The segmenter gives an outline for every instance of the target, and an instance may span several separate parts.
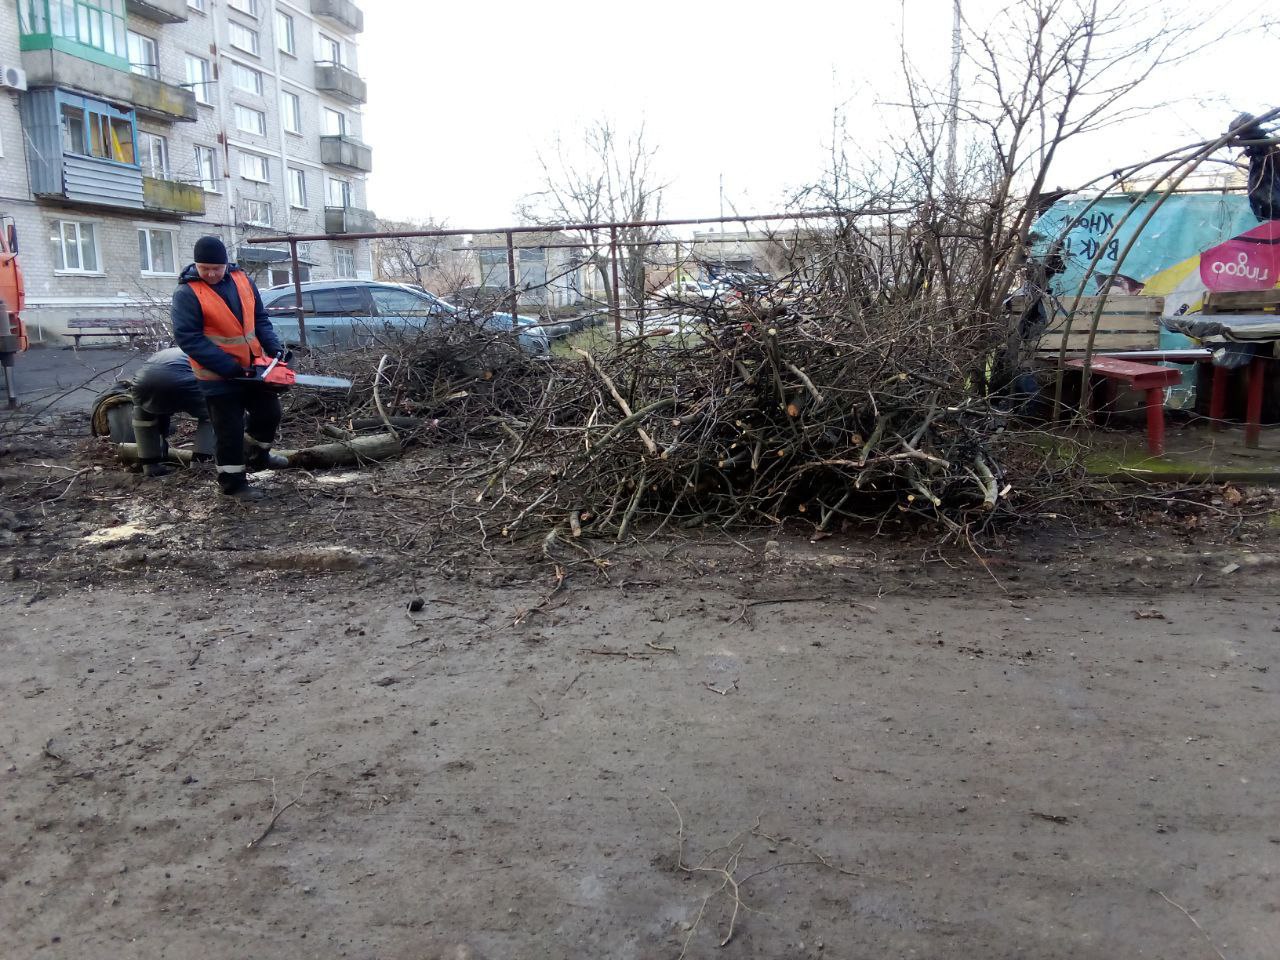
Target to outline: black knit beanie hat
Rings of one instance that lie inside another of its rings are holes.
[[[194,249],[194,262],[200,264],[225,264],[229,262],[226,247],[222,240],[215,236],[205,236],[197,240]]]

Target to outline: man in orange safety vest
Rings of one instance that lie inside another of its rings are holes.
[[[204,236],[195,243],[194,262],[182,271],[172,302],[171,315],[176,343],[187,355],[206,402],[216,440],[215,457],[218,484],[223,494],[244,498],[257,498],[248,483],[247,473],[286,466],[284,458],[270,453],[282,415],[278,391],[253,378],[256,359],[275,356],[283,350],[252,280],[236,265],[230,263],[225,245],[219,237]]]

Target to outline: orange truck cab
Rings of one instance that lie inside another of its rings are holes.
[[[28,342],[21,316],[25,300],[25,294],[22,275],[18,262],[18,241],[16,227],[11,217],[0,215],[0,365],[3,369],[8,406],[13,409],[18,406],[14,369],[16,355],[26,350]]]

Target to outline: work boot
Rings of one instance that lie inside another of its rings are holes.
[[[243,485],[230,490],[224,489],[221,491],[224,495],[242,502],[257,502],[262,500],[266,495],[264,491],[247,483]]]

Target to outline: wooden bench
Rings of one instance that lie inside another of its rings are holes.
[[[1090,365],[1090,376],[1124,384],[1136,390],[1144,392],[1147,423],[1148,450],[1154,456],[1161,456],[1164,452],[1164,389],[1181,382],[1182,372],[1176,369],[1106,356],[1094,356]],[[1083,357],[1066,361],[1066,367],[1083,371],[1085,362]]]
[[[130,318],[78,318],[67,322],[68,334],[73,337],[77,349],[83,336],[113,336],[129,338],[131,343],[133,338],[145,335],[148,331],[149,325],[145,320]]]
[[[1125,296],[1114,295],[1107,297],[1082,297],[1073,313],[1070,331],[1066,335],[1066,357],[1083,357],[1088,346],[1093,316],[1101,302],[1102,310],[1093,344],[1093,353],[1100,355],[1122,355],[1138,351],[1158,351],[1164,301],[1163,297]],[[1055,315],[1037,343],[1034,356],[1039,360],[1056,362],[1062,351],[1066,320],[1063,315]],[[1058,300],[1063,310],[1070,310],[1075,298],[1067,296]],[[1014,297],[1011,304],[1014,309],[1026,308],[1022,297]]]

